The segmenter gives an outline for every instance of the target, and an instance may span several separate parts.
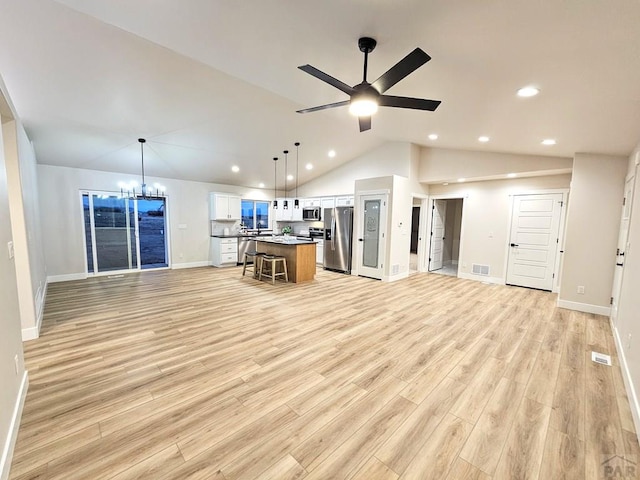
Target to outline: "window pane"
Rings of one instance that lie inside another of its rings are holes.
[[[269,225],[269,202],[255,202],[256,208],[256,219],[258,227],[262,229],[267,229]]]
[[[247,228],[251,229],[255,228],[254,225],[254,202],[247,200],[242,200],[241,204],[241,208],[242,222],[245,226]]]

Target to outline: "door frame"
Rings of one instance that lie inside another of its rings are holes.
[[[373,196],[383,196],[385,204],[384,217],[384,241],[379,243],[380,247],[379,253],[381,258],[382,268],[382,276],[380,280],[385,281],[385,270],[387,247],[389,240],[389,223],[390,219],[389,210],[389,205],[390,189],[381,189],[377,190],[365,190],[357,191],[354,197],[354,207],[352,249],[352,262],[351,275],[361,276],[360,270],[362,250],[361,243],[357,240],[364,234],[360,230],[360,223],[362,197]],[[369,279],[374,277],[365,277]]]
[[[428,247],[424,247],[430,243],[424,240],[427,238],[428,228],[426,223],[428,216],[428,207],[429,199],[428,195],[414,193],[411,195],[412,199],[412,208],[417,205],[413,205],[413,199],[420,199],[420,204],[419,206],[420,210],[418,232],[417,259],[417,272],[422,273],[426,272],[424,265]]]
[[[563,204],[561,209],[559,221],[558,240],[556,248],[556,259],[554,267],[553,276],[552,293],[559,293],[560,285],[560,276],[563,259],[564,245],[566,225],[566,215],[568,208],[568,204],[569,188],[556,189],[526,190],[513,192],[508,194],[509,204],[509,210],[507,226],[507,241],[504,247],[504,266],[502,276],[504,280],[504,284],[506,284],[510,246],[509,245],[510,235],[513,219],[513,196],[534,195],[557,194],[562,194],[562,200]]]
[[[85,278],[96,276],[123,275],[123,274],[136,273],[149,270],[149,269],[141,269],[139,247],[139,229],[137,215],[135,217],[136,252],[139,267],[130,269],[99,272],[95,273],[95,252],[92,250],[94,257],[94,272],[88,272],[87,247],[84,218],[83,195],[88,195],[92,204],[91,195],[98,194],[113,196],[118,196],[121,192],[102,190],[97,190],[79,189],[78,194],[79,216],[82,234],[84,272]],[[167,260],[167,266],[150,269],[154,271],[172,269],[171,256],[171,248],[169,214],[170,205],[169,196],[165,195],[165,244]],[[91,231],[92,239],[96,238],[93,223],[93,218],[91,218]],[[135,210],[137,214],[137,203]]]
[[[434,200],[449,200],[462,199],[462,207],[460,237],[458,273],[464,262],[464,247],[465,219],[465,205],[468,198],[468,194],[453,193],[451,194],[438,194],[429,196],[427,201],[431,202]],[[425,242],[425,250],[426,252],[430,251],[431,242],[430,235],[432,219],[432,208],[427,208],[424,234],[429,237],[429,241]],[[422,272],[428,272],[428,254],[423,257]]]
[[[626,264],[626,257],[622,259],[622,265],[617,284],[616,286],[616,273],[614,273],[611,296],[612,302],[611,307],[610,320],[615,329],[617,323],[619,306],[619,302],[623,284]],[[630,224],[633,213],[634,205],[636,201],[635,194],[636,184],[638,180],[638,163],[636,162],[634,166],[633,173],[626,176],[625,181],[625,187],[628,182],[631,182],[631,204],[629,205],[628,218],[628,223],[626,231],[626,236],[624,240],[624,253],[628,251],[629,244]],[[621,210],[620,229],[624,218],[624,213],[625,205],[623,205]],[[616,258],[616,263],[620,262],[620,257],[619,254]]]

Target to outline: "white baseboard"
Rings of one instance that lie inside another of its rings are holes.
[[[7,437],[3,446],[2,455],[0,459],[0,480],[7,480],[9,476],[12,458],[18,434],[21,416],[28,388],[29,381],[28,378],[28,372],[25,370],[22,380],[14,408],[8,432]]]
[[[178,269],[193,268],[200,267],[211,266],[211,263],[208,261],[202,261],[200,262],[180,263],[176,264],[176,263],[172,264],[171,268],[174,269]]]
[[[630,374],[624,351],[623,345],[619,336],[619,333],[616,327],[610,323],[613,332],[616,348],[620,361],[620,365],[625,388],[629,401],[636,432],[640,432],[640,406],[633,381]]]
[[[458,272],[458,278],[459,278],[477,281],[485,283],[496,284],[501,285],[505,285],[505,279],[501,277],[492,277],[472,274],[464,272]]]
[[[582,312],[589,313],[606,316],[610,316],[611,308],[602,306],[562,300],[559,299],[557,303],[558,307]]]
[[[42,323],[44,310],[44,306],[46,299],[46,294],[48,286],[48,282],[46,282],[41,292],[38,292],[39,294],[36,300],[36,307],[37,311],[36,326],[22,329],[21,334],[23,342],[31,340],[38,338]]]
[[[47,279],[47,283],[53,283],[69,281],[78,280],[83,280],[88,278],[86,273],[76,273],[74,274],[68,274],[48,276]]]

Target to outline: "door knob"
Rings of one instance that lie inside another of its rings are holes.
[[[511,243],[510,246],[513,247],[517,247],[520,245],[513,243]]]
[[[359,238],[358,241],[363,242],[363,238]]]

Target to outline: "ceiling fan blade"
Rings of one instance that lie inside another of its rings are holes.
[[[312,66],[307,64],[297,67],[307,73],[327,83],[349,95],[351,95],[354,93],[354,89],[352,87]]]
[[[383,93],[431,59],[429,55],[419,48],[416,48],[385,73],[372,83],[372,85],[379,93]]]
[[[432,100],[415,98],[384,95],[381,95],[378,100],[379,106],[395,107],[400,108],[405,108],[421,110],[435,111],[438,106],[440,105],[441,101]]]
[[[297,113],[308,113],[322,110],[336,107],[345,106],[349,104],[350,102],[351,101],[348,100],[344,101],[328,104],[323,105],[300,110],[297,111]]]
[[[367,116],[369,117],[359,117],[359,124],[360,132],[366,131],[371,129],[371,116]]]

